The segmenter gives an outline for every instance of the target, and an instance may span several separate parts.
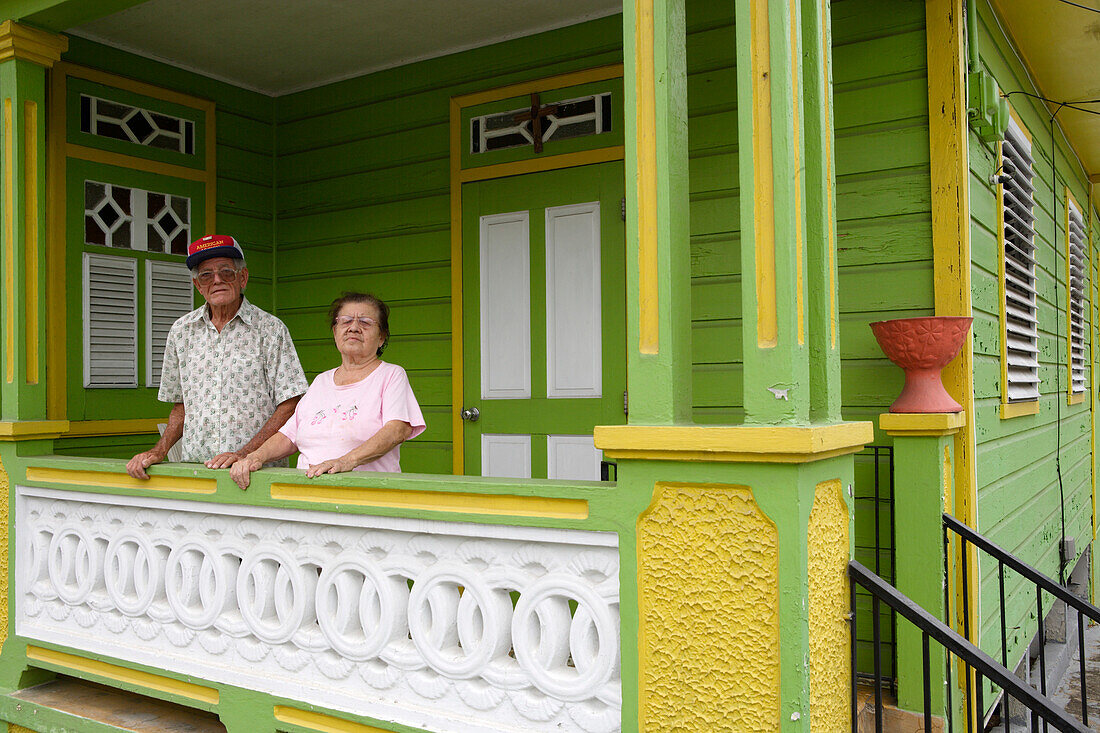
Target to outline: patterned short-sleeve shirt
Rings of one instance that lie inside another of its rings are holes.
[[[308,384],[287,328],[278,318],[242,299],[240,308],[219,334],[212,322],[206,305],[181,317],[173,324],[166,342],[158,400],[171,403],[184,403],[185,417],[182,444],[182,461],[203,462],[221,453],[238,450],[257,434],[280,403],[305,393]]]

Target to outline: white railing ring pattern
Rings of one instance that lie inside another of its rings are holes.
[[[597,534],[331,515],[341,526],[320,524],[315,513],[67,493],[62,496],[21,495],[18,511],[19,633],[60,643],[104,644],[103,652],[205,677],[223,670],[227,681],[310,701],[310,690],[324,691],[323,704],[342,699],[349,709],[420,726],[425,710],[437,710],[442,731],[456,718],[484,722],[454,730],[496,729],[512,716],[525,730],[611,732],[621,726],[620,636],[618,598],[618,553],[612,543],[588,544]],[[89,630],[102,629],[95,642],[87,642]]]

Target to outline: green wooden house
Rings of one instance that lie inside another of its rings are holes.
[[[860,561],[1009,668],[1024,667],[1042,615],[1020,581],[1009,581],[1003,650],[996,566],[940,534],[945,511],[1052,577],[1094,583],[1088,572],[1096,525],[1097,202],[1100,144],[1094,3],[1050,0],[564,0],[560,2],[254,3],[237,0],[6,0],[0,4],[0,450],[8,494],[1,587],[0,718],[19,730],[141,730],[316,731],[850,731],[856,674],[872,671],[871,597],[850,592],[848,561]],[[406,368],[429,428],[402,448],[404,474],[307,478],[291,468],[262,471],[242,494],[223,471],[165,463],[144,483],[127,478],[123,461],[153,443],[168,407],[156,400],[163,343],[173,319],[199,305],[183,261],[188,241],[210,232],[235,235],[247,253],[249,299],[286,322],[309,378],[337,364],[325,311],[343,290],[370,290],[392,306],[389,360]],[[870,322],[931,315],[974,316],[972,331],[943,378],[962,413],[886,414],[904,380],[873,340]],[[920,635],[879,613],[896,708],[922,711]],[[956,673],[947,703],[942,655],[933,662],[935,716],[959,716],[977,693]],[[984,685],[984,716],[998,691]]]

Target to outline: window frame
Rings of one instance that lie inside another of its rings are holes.
[[[1083,211],[1067,185],[1064,190],[1065,198],[1065,236],[1066,330],[1067,404],[1072,405],[1082,403],[1090,390],[1090,376],[1088,348],[1091,344],[1089,329],[1091,260],[1089,246],[1088,228]],[[1080,296],[1081,341],[1082,365],[1081,369],[1084,385],[1080,391],[1073,391],[1074,377],[1072,333],[1073,329],[1073,299],[1072,278],[1070,268],[1070,258],[1072,245],[1070,221],[1071,213],[1076,213],[1082,232],[1081,240],[1083,281]]]
[[[1041,353],[1041,337],[1039,313],[1038,282],[1040,271],[1036,258],[1032,259],[1031,268],[1034,285],[1035,313],[1034,317],[1036,356],[1035,374],[1038,380],[1035,384],[1036,397],[1025,400],[1011,400],[1009,393],[1008,312],[1008,304],[1005,205],[1005,184],[998,181],[996,189],[999,261],[1000,325],[1000,365],[1001,381],[1000,418],[1005,419],[1038,414],[1042,397],[1040,373],[1042,366],[1039,360]],[[1010,129],[1014,125],[1033,152],[1033,140],[1030,132],[1010,106]],[[1004,156],[1004,141],[998,141],[996,147],[996,163],[998,172],[1002,169]],[[1030,184],[1035,191],[1034,156],[1032,152],[1032,174]],[[1032,226],[1032,251],[1037,254],[1038,246]],[[1036,218],[1034,203],[1031,214]]]

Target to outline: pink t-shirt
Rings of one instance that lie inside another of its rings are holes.
[[[293,415],[279,431],[295,444],[300,452],[297,467],[301,469],[343,456],[369,439],[390,420],[402,420],[412,427],[411,439],[425,430],[424,418],[403,368],[383,361],[372,373],[358,382],[347,385],[336,385],[334,379],[335,369],[319,374],[299,402]],[[359,466],[354,470],[400,472],[400,445],[376,460]]]

